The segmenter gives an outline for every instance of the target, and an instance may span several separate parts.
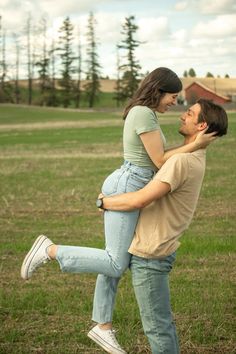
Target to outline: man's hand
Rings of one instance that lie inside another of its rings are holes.
[[[198,134],[195,140],[196,145],[197,143],[198,148],[203,148],[207,147],[210,143],[217,139],[217,136],[215,136],[216,132],[206,133],[208,126],[207,128],[203,130],[199,133]]]

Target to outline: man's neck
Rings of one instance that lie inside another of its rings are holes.
[[[198,135],[193,135],[195,136],[186,136],[184,137],[184,141],[183,145],[188,145],[186,144],[192,143],[194,142],[197,136]],[[206,147],[201,147],[197,148],[197,150],[202,149],[206,150]]]
[[[184,145],[191,143],[196,139],[196,136],[185,136],[184,139]]]

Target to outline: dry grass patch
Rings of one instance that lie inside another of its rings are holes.
[[[110,119],[103,120],[99,119],[101,120],[87,121],[60,121],[38,123],[34,123],[12,124],[4,124],[0,125],[0,132],[17,131],[28,131],[41,130],[53,129],[76,128],[81,128],[106,127],[118,127],[123,125],[123,121],[120,119],[116,119],[108,120]]]

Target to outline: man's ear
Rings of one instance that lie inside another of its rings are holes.
[[[198,123],[198,125],[199,131],[201,131],[207,128],[208,126],[206,122],[202,122]]]

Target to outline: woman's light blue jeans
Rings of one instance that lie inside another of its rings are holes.
[[[168,279],[169,273],[172,269],[172,265],[175,260],[175,253],[163,259],[148,259],[132,256],[130,266],[132,274],[132,280],[135,293],[139,308],[144,331],[149,341],[153,354],[179,354],[179,348],[175,325],[173,321],[171,310],[170,300],[169,283]]]
[[[99,275],[97,279],[94,299],[93,314],[93,320],[100,323],[112,322],[112,318],[115,299],[119,279],[123,273],[129,266],[130,256],[128,249],[131,243],[139,214],[139,210],[129,211],[130,212],[108,211],[104,211],[105,242],[105,250],[85,247],[63,246],[59,245],[56,257],[60,265],[61,270],[65,272],[76,273],[98,273]],[[151,179],[154,175],[154,171],[134,165],[129,162],[125,161],[123,165],[106,178],[102,187],[102,193],[105,195],[112,195],[139,190],[145,186]]]

